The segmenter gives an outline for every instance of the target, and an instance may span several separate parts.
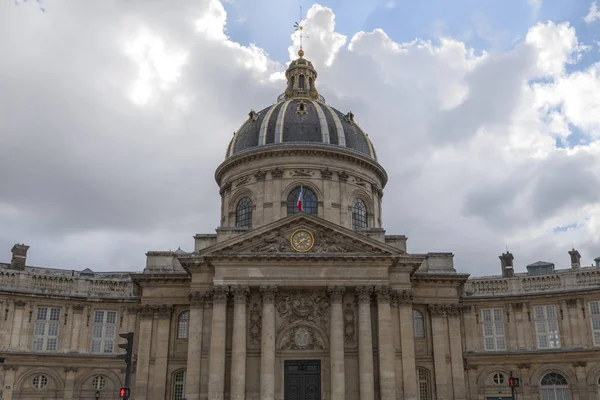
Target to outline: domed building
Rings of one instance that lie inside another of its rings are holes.
[[[500,256],[499,276],[472,278],[455,270],[452,253],[410,254],[405,235],[387,235],[382,222],[382,198],[388,175],[377,159],[375,148],[350,111],[342,112],[330,106],[317,91],[317,71],[301,50],[286,72],[287,86],[276,103],[257,112],[251,110],[233,137],[215,174],[221,198],[221,217],[215,234],[195,234],[193,251],[148,251],[144,272],[118,273],[53,269],[27,266],[28,245],[14,245],[11,263],[0,264],[0,301],[4,315],[0,320],[1,399],[117,399],[121,387],[129,386],[134,400],[316,400],[415,400],[510,399],[512,376],[520,379],[514,393],[521,399],[597,400],[600,395],[600,257],[593,266],[583,266],[578,250],[570,250],[567,268],[556,269],[553,263],[538,261],[527,266],[527,273],[515,273],[514,256],[508,251]],[[134,333],[134,347],[130,382],[118,344],[124,343],[117,333]]]

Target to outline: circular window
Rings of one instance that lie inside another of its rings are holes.
[[[495,373],[493,376],[493,380],[494,384],[498,385],[502,385],[503,384],[505,379],[503,374],[501,373]]]
[[[44,375],[39,375],[33,376],[32,383],[33,388],[38,389],[42,389],[47,386],[48,382],[48,378]]]
[[[92,381],[92,385],[93,389],[98,390],[100,390],[104,388],[106,383],[105,378],[102,376],[95,376]]]

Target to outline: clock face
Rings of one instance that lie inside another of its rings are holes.
[[[301,229],[294,232],[291,237],[290,242],[293,249],[299,252],[307,252],[313,247],[314,243],[314,238],[311,232],[305,229]]]

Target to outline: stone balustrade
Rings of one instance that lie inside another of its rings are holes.
[[[500,276],[476,278],[469,279],[465,285],[463,295],[467,297],[489,297],[506,295],[510,296],[524,294],[569,291],[594,287],[600,287],[600,269],[593,267],[584,267],[584,268],[556,270],[554,274],[544,275],[536,275],[518,274],[510,278]]]
[[[0,290],[13,291],[31,293],[64,295],[69,296],[122,298],[134,296],[133,285],[128,273],[95,273],[95,277],[85,276],[79,276],[78,272],[67,270],[58,270],[30,268],[23,271],[10,270],[0,263]]]

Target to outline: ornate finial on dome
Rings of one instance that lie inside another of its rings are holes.
[[[302,48],[300,48],[300,50],[298,52],[298,56],[301,58],[303,58],[304,54],[304,52]]]

